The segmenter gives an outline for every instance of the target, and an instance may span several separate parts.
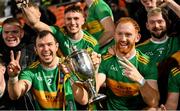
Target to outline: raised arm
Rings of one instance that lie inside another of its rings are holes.
[[[179,18],[180,18],[180,5],[178,4],[173,0],[162,0],[165,2],[161,5],[159,6],[161,7],[168,6],[170,9],[174,11]]]
[[[19,51],[16,58],[14,58],[14,54],[12,50],[10,53],[12,54],[10,55],[11,61],[8,66],[7,69],[9,77],[8,84],[8,90],[10,98],[14,100],[18,99],[18,98],[26,93],[31,87],[31,83],[27,82],[29,81],[22,80],[18,80],[18,76],[21,70],[19,63],[20,58],[21,54]]]
[[[23,5],[21,5],[21,9],[28,25],[31,25],[29,26],[37,30],[38,31],[47,30],[51,31],[49,26],[46,24],[40,21],[40,18],[41,14],[39,10],[39,7],[33,4],[29,3]]]

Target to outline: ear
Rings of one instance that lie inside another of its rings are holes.
[[[141,34],[138,33],[135,41],[136,43],[140,41],[139,40],[141,39]]]
[[[57,50],[58,52],[59,44],[59,43],[56,43]]]

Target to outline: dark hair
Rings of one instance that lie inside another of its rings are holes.
[[[41,38],[39,39],[43,38],[49,34],[51,34],[54,38],[55,42],[57,42],[57,41],[54,36],[54,35],[51,31],[45,30],[41,30],[43,31],[38,32],[38,34],[36,38],[35,43],[36,45],[36,42],[37,38]]]
[[[80,6],[76,5],[71,5],[66,8],[64,13],[67,14],[65,13],[72,12],[78,12],[83,14],[83,11]]]
[[[7,18],[2,24],[2,28],[4,25],[5,24],[10,24],[18,26],[21,28],[23,28],[23,26],[21,22],[20,23],[19,19],[15,18]]]

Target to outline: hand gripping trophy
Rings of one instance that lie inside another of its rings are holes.
[[[96,91],[95,74],[95,70],[90,57],[87,51],[82,49],[81,50],[77,50],[76,46],[73,46],[72,48],[72,52],[67,58],[69,66],[70,64],[71,69],[73,72],[77,77],[79,81],[85,83],[90,92],[90,96],[91,95],[88,99],[92,101],[89,101],[89,103],[96,102],[98,101],[106,98],[106,95],[102,94],[98,94]]]

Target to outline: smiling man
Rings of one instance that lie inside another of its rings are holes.
[[[150,58],[135,48],[135,43],[139,41],[140,37],[139,33],[140,29],[137,23],[137,22],[130,18],[126,17],[122,17],[117,23],[117,25],[115,31],[115,37],[114,35],[115,42],[114,53],[110,54],[111,53],[105,53],[107,54],[103,55],[103,59],[101,63],[99,68],[99,72],[96,76],[96,80],[97,89],[99,89],[101,85],[105,82],[107,87],[107,109],[110,110],[140,110],[146,108],[148,108],[157,107],[159,98],[159,96],[157,84],[157,68],[150,59]]]
[[[39,31],[44,30],[48,30],[52,32],[55,36],[60,45],[59,46],[64,56],[71,54],[71,50],[70,50],[72,46],[76,46],[79,49],[86,49],[89,51],[93,51],[91,50],[98,52],[99,50],[99,46],[97,40],[91,36],[88,32],[82,30],[82,25],[84,24],[85,20],[82,9],[78,6],[72,5],[65,9],[64,16],[64,25],[66,25],[62,28],[61,28],[54,26],[49,26],[46,24],[40,21],[40,13],[37,7],[33,5],[30,4],[27,6],[22,7],[24,14],[27,18],[26,19],[33,28]]]
[[[69,71],[68,73],[66,66],[62,64],[61,58],[57,57],[57,55],[56,55],[59,45],[51,32],[47,31],[42,31],[38,33],[35,44],[35,50],[38,56],[39,56],[39,60],[35,62],[27,68],[20,73],[19,62],[20,53],[18,53],[17,57],[14,57],[14,53],[12,51],[11,54],[11,61],[9,65],[8,66],[9,81],[8,82],[8,89],[10,97],[14,100],[18,99],[23,95],[30,90],[31,90],[32,94],[35,99],[35,109],[38,110],[59,110],[57,109],[64,110],[76,110],[75,101],[74,103],[75,100],[81,104],[83,105],[88,103],[88,96],[87,92],[82,86],[78,86],[73,82],[68,79],[72,76]]]
[[[27,36],[25,35],[25,31],[23,30],[23,26],[19,20],[15,18],[8,18],[3,22],[2,27],[1,36],[0,40],[0,44],[1,48],[0,47],[0,52],[2,55],[1,59],[5,64],[6,68],[10,61],[10,51],[14,52],[15,55],[18,51],[21,51],[20,63],[21,69],[23,69],[27,67],[35,58],[35,54],[33,50],[33,44],[29,42],[30,43],[26,43],[25,40]],[[19,101],[14,101],[10,100],[7,90],[7,87],[4,94],[0,100],[0,109],[10,110],[14,109],[19,110],[28,110],[33,109],[33,104],[32,106],[31,101],[30,94],[28,93],[23,97],[18,100]],[[5,76],[5,80],[6,82],[8,81],[8,77],[7,70],[4,75]],[[26,103],[25,101],[26,98]],[[24,104],[25,103],[27,104]]]

